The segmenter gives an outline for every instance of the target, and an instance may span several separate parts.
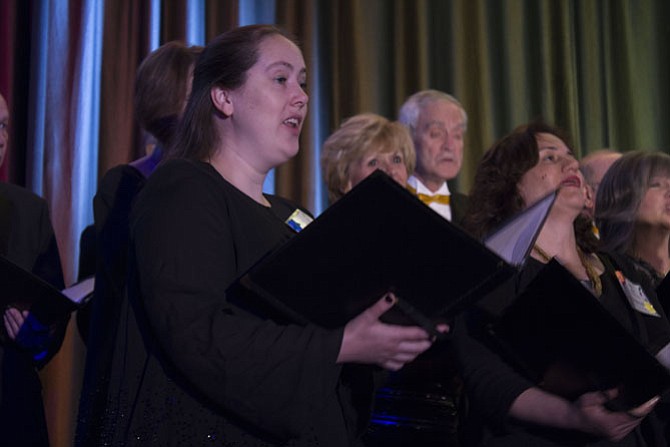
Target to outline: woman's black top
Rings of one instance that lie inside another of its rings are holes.
[[[131,245],[129,291],[130,306],[122,308],[110,384],[110,398],[102,429],[102,441],[112,444],[199,445],[305,445],[352,446],[365,424],[372,394],[370,369],[345,367],[335,364],[344,331],[329,331],[313,326],[283,326],[239,309],[226,300],[226,291],[231,282],[254,264],[263,255],[292,236],[292,230],[283,222],[296,209],[288,201],[270,196],[271,207],[262,206],[232,186],[208,163],[173,159],[154,172],[138,198],[131,219]]]

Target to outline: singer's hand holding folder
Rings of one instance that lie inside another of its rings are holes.
[[[555,260],[551,260],[537,275],[525,290],[502,313],[498,321],[491,326],[491,331],[514,362],[542,387],[553,393],[572,399],[586,392],[616,388],[620,390],[615,409],[628,409],[636,407],[670,388],[670,374],[638,340],[621,325],[576,278]]]
[[[7,307],[15,307],[21,309],[29,309],[34,317],[44,324],[49,325],[58,321],[65,317],[71,312],[77,309],[80,301],[92,293],[94,283],[93,278],[84,281],[62,291],[57,289],[47,282],[2,256],[0,256],[0,299],[0,304],[3,309]]]
[[[240,306],[282,322],[305,324],[311,322],[326,328],[341,327],[392,289],[400,301],[381,319],[398,324],[418,324],[435,334],[434,320],[441,317],[449,317],[514,274],[518,270],[510,263],[523,263],[553,201],[553,195],[519,219],[509,224],[519,230],[491,240],[509,254],[509,262],[440,216],[382,172],[378,170],[334,204],[306,228],[283,245],[263,258],[229,288],[229,299]]]

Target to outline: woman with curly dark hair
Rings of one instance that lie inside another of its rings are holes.
[[[550,192],[558,190],[556,199],[527,262],[518,277],[493,293],[503,301],[521,293],[551,259],[555,258],[586,287],[615,318],[641,340],[646,338],[646,326],[638,325],[636,317],[629,312],[614,272],[606,258],[593,254],[593,236],[586,226],[574,225],[581,218],[586,198],[586,187],[576,159],[566,137],[559,130],[542,123],[532,123],[517,128],[492,146],[484,156],[478,168],[470,198],[471,206],[463,224],[477,237],[485,236],[513,214],[532,204]],[[642,437],[641,423],[649,424],[654,419],[645,417],[654,409],[656,398],[628,412],[609,411],[606,407],[607,401],[617,394],[615,390],[588,392],[572,400],[547,391],[506,360],[494,341],[484,329],[492,317],[479,305],[467,314],[455,336],[472,410],[470,420],[484,421],[477,431],[484,434],[477,441],[485,445],[546,445],[557,446],[588,445],[664,445],[657,438],[649,439],[650,430],[645,430],[646,439]]]

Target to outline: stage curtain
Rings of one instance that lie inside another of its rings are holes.
[[[605,147],[621,150],[670,148],[670,63],[666,55],[670,53],[670,4],[663,0],[275,0],[163,0],[131,1],[61,0],[50,2],[35,0],[5,0],[0,3],[0,92],[7,98],[12,116],[9,154],[0,171],[0,179],[26,186],[49,200],[68,284],[76,277],[79,233],[92,221],[91,201],[100,177],[110,168],[142,155],[144,146],[131,109],[136,67],[154,47],[174,38],[199,43],[241,23],[272,20],[298,37],[308,66],[309,116],[304,129],[300,155],[274,172],[275,192],[303,203],[317,214],[328,206],[318,166],[322,141],[348,116],[371,111],[394,119],[404,99],[419,89],[436,88],[459,97],[469,115],[463,170],[454,186],[467,194],[480,156],[494,141],[518,125],[540,117],[572,134],[576,151],[580,155]],[[53,445],[71,446],[81,349],[70,339],[44,373]]]
[[[311,93],[311,105],[319,104],[318,110],[311,114],[310,129],[321,128],[317,138],[305,139],[300,157],[318,158],[320,144],[346,117],[363,112],[375,112],[393,119],[405,98],[420,89],[433,88],[453,94],[462,102],[469,116],[463,169],[456,184],[463,192],[469,191],[476,166],[484,151],[496,140],[516,126],[534,119],[543,119],[568,131],[573,138],[578,156],[605,147],[623,151],[638,149],[668,150],[670,146],[670,128],[665,124],[670,117],[669,64],[667,56],[670,39],[670,4],[664,1],[596,0],[583,1],[521,0],[486,1],[482,0],[335,0],[327,2],[278,1],[278,18],[297,29],[304,43],[317,50],[318,63],[310,68],[310,85],[318,85],[319,91]],[[321,209],[325,194],[313,197],[313,174],[300,170],[305,181],[296,188],[294,177],[287,185],[279,175],[278,191],[306,201],[308,206]],[[298,20],[311,7],[313,24],[305,25]],[[306,53],[307,60],[315,63],[311,53]],[[303,162],[302,167],[314,167],[313,163]]]

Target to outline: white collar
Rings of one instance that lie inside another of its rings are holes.
[[[413,175],[407,179],[407,184],[416,190],[417,194],[425,194],[430,196],[439,194],[444,195],[451,195],[446,181],[442,184],[438,190],[434,192],[430,191],[418,178]]]

